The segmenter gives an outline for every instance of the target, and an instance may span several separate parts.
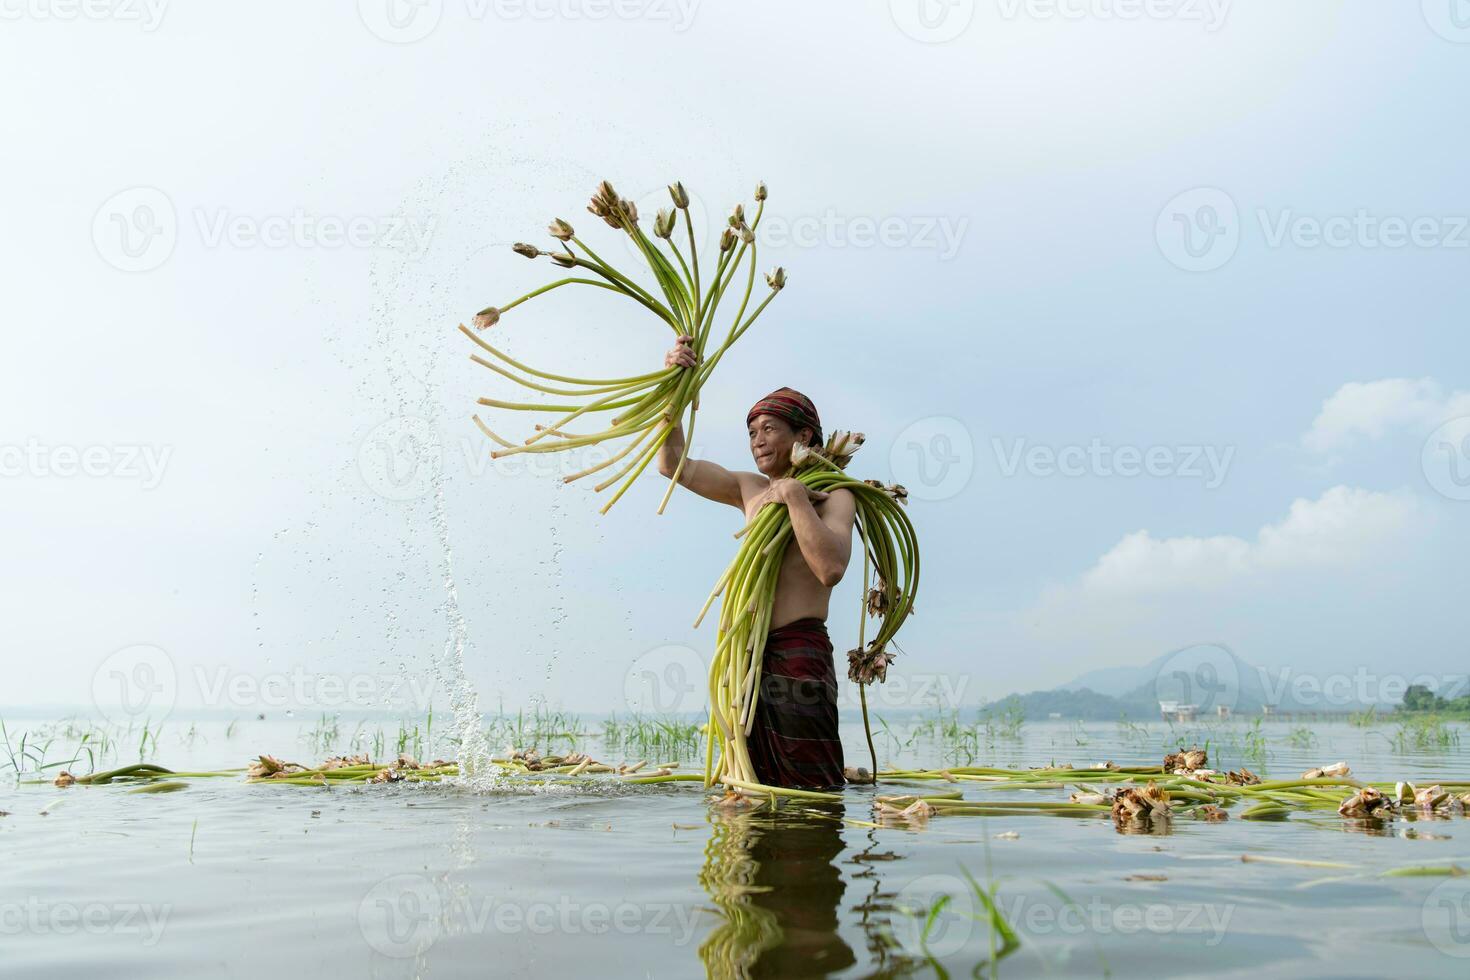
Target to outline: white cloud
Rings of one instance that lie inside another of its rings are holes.
[[[1113,595],[1218,588],[1244,577],[1279,571],[1340,567],[1368,560],[1419,522],[1416,500],[1406,492],[1385,493],[1337,485],[1315,500],[1296,499],[1283,521],[1261,527],[1253,541],[1234,536],[1154,538],[1146,529],[1127,535],[1082,576],[1082,592]]]
[[[1412,379],[1390,378],[1365,383],[1353,382],[1345,384],[1326,400],[1308,432],[1301,439],[1308,451],[1326,453],[1346,446],[1356,437],[1379,439],[1392,429],[1408,427],[1431,429],[1453,418],[1470,414],[1470,391],[1458,391],[1445,394],[1439,384],[1431,378]]]

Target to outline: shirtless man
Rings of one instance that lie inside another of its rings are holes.
[[[803,788],[836,788],[844,783],[842,750],[837,728],[837,683],[826,623],[832,589],[842,578],[850,560],[856,501],[849,491],[815,492],[789,475],[791,448],[798,443],[819,446],[822,441],[820,418],[809,399],[787,387],[769,394],[751,409],[746,423],[756,472],[731,471],[709,461],[686,459],[679,483],[705,498],[741,509],[748,522],[768,502],[784,503],[790,514],[794,539],[786,551],[778,577],[770,629],[762,663],[761,694],[748,744],[751,760],[760,781],[769,785]],[[672,478],[684,449],[684,434],[677,423],[658,454],[659,471]],[[689,337],[683,335],[665,357],[666,367],[693,367],[698,363]]]

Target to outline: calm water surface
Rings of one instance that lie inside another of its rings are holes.
[[[1412,865],[1470,864],[1470,819],[1401,819],[1373,827],[1314,812],[1282,823],[1178,820],[1153,834],[1120,834],[1109,819],[940,816],[921,829],[871,828],[844,821],[871,821],[871,790],[850,788],[841,807],[792,806],[777,814],[712,812],[697,785],[554,787],[375,786],[326,790],[202,780],[177,793],[136,795],[121,785],[63,789],[5,778],[0,794],[0,975],[88,977],[829,976],[1470,977],[1470,878],[1378,876],[1382,870]],[[1470,777],[1470,738],[1432,750],[1394,745],[1394,726],[1316,725],[1310,739],[1295,726],[1238,722],[1187,730],[1163,725],[1030,723],[1015,737],[981,741],[974,765],[1154,764],[1179,741],[1209,743],[1213,764],[1284,776],[1343,758],[1362,779]],[[169,768],[239,767],[261,751],[306,761],[325,755],[296,721],[188,724],[174,720],[150,755]],[[935,765],[958,761],[939,744],[907,739],[902,728],[879,749],[882,763]],[[965,871],[990,889],[1021,945],[994,963],[995,941]],[[1349,863],[1351,870],[1241,862],[1246,854]],[[867,756],[859,729],[844,732],[851,763]],[[630,756],[587,742],[595,757],[615,763]],[[41,723],[7,718],[11,734]],[[948,895],[926,930],[925,912]],[[135,762],[136,750],[105,766]]]

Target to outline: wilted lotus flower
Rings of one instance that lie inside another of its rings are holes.
[[[475,315],[473,319],[473,325],[476,330],[483,330],[493,326],[500,321],[500,310],[494,307],[488,307]]]
[[[554,252],[549,254],[554,264],[566,268],[570,268],[575,267],[576,263],[575,257],[568,253]]]
[[[689,198],[687,192],[681,182],[676,181],[668,187],[674,206],[680,209],[687,209],[689,205]]]
[[[1252,785],[1260,783],[1261,779],[1252,772],[1243,766],[1240,770],[1226,773],[1227,782],[1234,785]]]
[[[719,250],[722,252],[727,252],[733,249],[738,238],[732,228],[726,228],[722,233],[719,243]]]
[[[636,223],[638,219],[638,213],[635,202],[628,199],[621,199],[619,203],[622,213],[626,217],[629,222]]]
[[[848,654],[849,664],[848,677],[855,683],[866,685],[874,681],[885,682],[887,668],[895,660],[895,655],[887,652],[873,641],[867,647],[850,650]]]
[[[1432,786],[1419,789],[1414,797],[1414,802],[1423,809],[1431,811],[1445,803],[1449,798],[1449,793],[1443,790],[1438,784]]]
[[[878,581],[878,586],[868,591],[866,602],[866,607],[869,616],[877,617],[886,615],[890,607],[887,583],[880,577]]]
[[[1207,763],[1207,753],[1196,746],[1190,749],[1167,754],[1163,761],[1163,768],[1167,771],[1174,773],[1185,773],[1204,768]]]
[[[1379,816],[1381,811],[1388,814],[1392,809],[1392,802],[1377,790],[1371,787],[1364,787],[1343,802],[1339,807],[1340,815],[1353,818],[1365,818]]]
[[[763,181],[757,184],[754,194],[754,199],[759,202],[767,200],[767,187]]]
[[[906,506],[908,497],[908,491],[902,484],[889,484],[885,489],[893,500],[901,505]]]
[[[1168,792],[1151,782],[1144,788],[1140,790],[1132,787],[1119,789],[1113,799],[1112,815],[1116,821],[1123,822],[1134,820],[1148,820],[1152,818],[1168,819],[1171,815]]]
[[[396,768],[405,769],[416,769],[420,768],[419,763],[412,757],[402,752],[394,764]]]
[[[74,785],[77,781],[75,777],[68,771],[63,771],[54,779],[54,785],[59,788],[65,788]]]
[[[729,218],[729,227],[737,229],[744,224],[744,216],[743,205],[736,204]]]
[[[262,755],[247,769],[247,776],[254,778],[270,777],[285,774],[290,768],[300,769],[300,767],[290,763],[283,762],[277,758],[269,755]]]
[[[1092,791],[1086,792],[1074,792],[1070,798],[1071,802],[1093,805],[1109,805],[1112,799],[1104,793]]]
[[[676,212],[660,208],[656,215],[654,223],[654,231],[656,236],[667,240],[671,238],[676,222]]]
[[[525,257],[533,259],[543,254],[540,249],[532,245],[525,243],[517,243],[512,246],[513,251]]]
[[[786,281],[786,276],[782,267],[777,267],[766,275],[766,280],[771,289],[778,291],[784,288]]]
[[[572,226],[564,220],[557,218],[552,221],[548,227],[548,231],[551,236],[565,242],[570,240],[575,234]]]
[[[755,235],[753,231],[749,226],[742,223],[739,228],[738,232],[743,243],[747,245],[752,245],[755,241]]]
[[[1340,761],[1327,766],[1311,769],[1303,773],[1300,778],[1306,779],[1344,777],[1350,775],[1350,768],[1346,762]]]
[[[870,784],[875,782],[872,774],[866,767],[844,767],[844,778],[848,783],[861,784]]]

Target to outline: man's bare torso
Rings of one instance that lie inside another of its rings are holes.
[[[778,577],[770,628],[775,629],[801,619],[811,617],[825,621],[828,617],[831,590],[819,581],[806,562],[796,541],[792,539],[786,547]],[[761,492],[746,492],[744,509],[747,522],[754,518]],[[819,516],[824,516],[828,501],[812,504]],[[741,474],[761,480],[757,474]]]

